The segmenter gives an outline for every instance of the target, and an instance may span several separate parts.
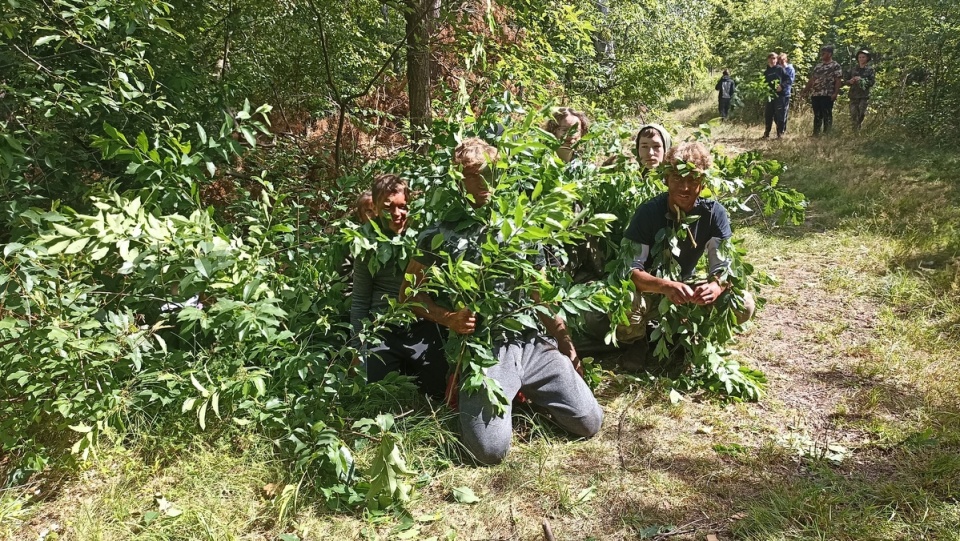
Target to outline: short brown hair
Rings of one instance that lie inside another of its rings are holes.
[[[469,172],[478,172],[484,169],[488,163],[496,161],[499,156],[498,150],[481,139],[476,137],[472,137],[465,140],[458,145],[454,152],[454,163]]]
[[[664,162],[668,167],[672,169],[680,163],[689,163],[693,165],[697,173],[703,174],[712,167],[713,163],[712,157],[709,150],[700,142],[683,142],[670,149],[665,156]]]
[[[565,116],[569,114],[577,118],[579,122],[578,129],[578,135],[581,137],[587,133],[589,126],[589,121],[586,115],[582,112],[566,107],[560,107],[554,111],[552,120],[547,121],[546,130],[552,134],[554,134],[559,127],[559,121]]]
[[[655,136],[660,139],[661,143],[665,145],[666,143],[663,139],[662,133],[655,127],[651,126],[647,126],[640,130],[637,135],[637,143],[639,147],[639,140],[641,137],[652,138]]]
[[[394,194],[401,193],[405,196],[409,196],[409,188],[405,181],[397,175],[393,174],[381,174],[374,177],[371,193],[373,202],[375,206]],[[379,213],[379,208],[374,210]]]
[[[362,224],[368,221],[369,217],[365,208],[365,201],[369,200],[371,209],[373,206],[372,190],[367,190],[358,195],[355,203],[354,214],[356,219]]]

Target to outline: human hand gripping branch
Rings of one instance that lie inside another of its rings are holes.
[[[473,334],[476,329],[476,315],[470,310],[466,308],[454,311],[438,306],[430,295],[424,292],[419,292],[412,296],[408,295],[408,290],[412,288],[419,288],[426,279],[425,271],[427,267],[412,259],[407,266],[399,297],[400,303],[411,302],[418,303],[411,308],[414,314],[422,318],[444,326],[461,335]],[[411,275],[415,277],[413,285],[406,278]]]

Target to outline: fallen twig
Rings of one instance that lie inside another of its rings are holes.
[[[545,517],[542,521],[542,525],[544,534],[544,539],[547,541],[555,541],[555,538],[553,534],[548,520]]]

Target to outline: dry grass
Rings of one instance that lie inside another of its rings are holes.
[[[960,156],[869,139],[807,139],[809,118],[795,114],[787,139],[759,144],[760,127],[733,123],[713,129],[718,142],[732,149],[758,148],[790,165],[782,181],[810,196],[809,220],[801,227],[778,228],[757,224],[739,229],[754,262],[781,282],[764,293],[770,302],[738,346],[749,365],[763,369],[770,379],[767,397],[755,404],[724,403],[693,397],[671,406],[660,386],[648,379],[610,374],[600,396],[607,417],[601,435],[589,441],[569,441],[540,419],[520,420],[514,448],[504,464],[489,468],[465,467],[420,447],[407,450],[430,477],[409,508],[411,514],[329,514],[318,502],[302,502],[288,522],[278,522],[278,505],[259,491],[264,484],[283,481],[281,465],[272,462],[269,442],[248,439],[198,444],[154,466],[136,451],[110,450],[43,501],[30,501],[30,492],[0,492],[0,533],[11,539],[31,539],[56,522],[62,539],[274,539],[287,532],[305,539],[542,539],[541,521],[547,518],[557,539],[637,539],[673,531],[672,539],[701,540],[714,531],[723,539],[960,539],[960,405],[954,357],[960,336],[958,302],[958,167]],[[153,508],[159,491],[184,512],[142,528],[143,514]],[[463,486],[472,488],[482,501],[472,506],[454,503],[451,490]],[[712,103],[700,101],[680,113],[683,121],[711,115]],[[423,435],[410,435],[411,441],[429,441]]]

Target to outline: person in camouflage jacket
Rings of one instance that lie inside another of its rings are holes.
[[[854,131],[859,132],[865,116],[871,88],[875,85],[875,70],[869,63],[872,57],[868,50],[862,49],[856,54],[857,64],[850,71],[845,83],[851,87],[849,95],[850,101],[849,109]]]

